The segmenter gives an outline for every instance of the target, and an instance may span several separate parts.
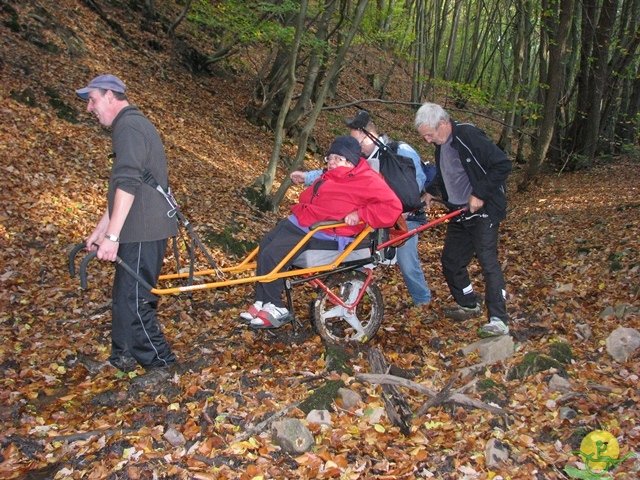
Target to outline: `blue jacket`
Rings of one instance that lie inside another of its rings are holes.
[[[512,163],[505,153],[479,128],[471,124],[451,121],[452,129],[452,147],[457,150],[463,167],[469,178],[472,188],[472,195],[485,201],[484,209],[493,223],[498,223],[506,217],[506,180],[512,169]],[[427,188],[426,192],[447,201],[448,197],[442,176],[440,161],[440,146],[436,146],[435,157],[437,172],[436,176]]]

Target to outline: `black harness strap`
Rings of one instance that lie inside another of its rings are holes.
[[[189,270],[189,275],[188,284],[193,285],[193,279],[195,259],[195,251],[196,245],[203,252],[211,268],[216,270],[218,278],[224,278],[224,274],[219,268],[194,230],[191,224],[180,211],[177,202],[171,192],[170,186],[166,191],[160,186],[151,173],[146,168],[143,172],[143,181],[162,194],[170,206],[170,210],[166,213],[170,217],[176,217],[183,225],[189,233],[191,240],[191,247],[187,246],[190,261]],[[176,238],[174,236],[174,256],[177,262],[178,270],[180,269],[179,259],[179,255]]]

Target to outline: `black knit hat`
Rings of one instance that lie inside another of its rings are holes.
[[[354,138],[350,136],[342,136],[336,138],[327,152],[327,156],[332,154],[336,154],[344,157],[355,166],[359,164],[361,150],[358,141]]]

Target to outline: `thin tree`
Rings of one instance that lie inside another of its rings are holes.
[[[269,193],[273,185],[279,159],[284,133],[284,125],[295,90],[296,78],[295,71],[301,42],[305,28],[308,0],[300,0],[300,9],[297,20],[294,38],[291,46],[289,62],[287,87],[283,101],[281,110],[280,110],[274,131],[274,143],[269,164],[264,177],[264,192]]]
[[[500,138],[497,145],[508,154],[511,150],[511,137],[518,107],[520,96],[521,86],[522,88],[526,28],[525,24],[526,18],[530,13],[527,4],[527,0],[517,0],[515,3],[515,15],[512,26],[511,35],[513,45],[512,49],[513,55],[511,84],[507,102],[508,109],[505,113],[505,125],[502,130]]]
[[[299,137],[297,154],[288,172],[299,169],[303,162],[307,148],[308,139],[322,110],[323,104],[331,85],[331,81],[338,75],[342,68],[347,54],[361,22],[367,5],[370,0],[359,0],[350,28],[338,50],[333,61],[325,77],[315,104],[309,115],[307,120],[300,133]],[[271,204],[274,211],[276,211],[291,184],[288,173],[276,193],[268,199]]]
[[[571,20],[573,14],[574,0],[560,0],[559,11],[553,16],[553,21],[547,25],[553,26],[553,37],[555,41],[549,46],[549,59],[547,71],[549,73],[547,82],[548,88],[545,99],[542,115],[543,120],[538,133],[538,139],[532,156],[527,165],[524,176],[518,186],[519,190],[525,190],[538,173],[546,155],[553,135],[557,105],[563,82],[562,73],[562,67]],[[543,23],[540,28],[545,28]]]

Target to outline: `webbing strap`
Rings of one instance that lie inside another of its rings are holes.
[[[217,265],[187,219],[181,213],[177,202],[171,192],[170,186],[166,191],[158,183],[153,176],[148,170],[144,169],[142,180],[163,195],[171,208],[166,214],[171,218],[176,217],[184,226],[190,234],[192,241],[191,247],[187,246],[190,260],[189,271],[189,278],[188,282],[191,286],[193,282],[194,265],[195,261],[195,246],[197,245],[203,253],[207,259],[211,268],[216,270],[216,274],[218,278],[223,279],[224,275],[222,271]],[[177,250],[174,243],[174,252]],[[179,265],[178,255],[176,259]]]

